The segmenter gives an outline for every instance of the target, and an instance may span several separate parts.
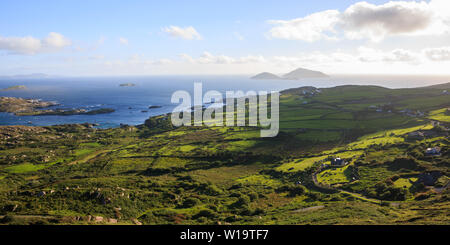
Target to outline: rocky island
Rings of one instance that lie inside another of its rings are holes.
[[[268,72],[264,72],[252,77],[251,78],[251,79],[260,80],[296,80],[308,78],[324,78],[329,77],[329,76],[322,72],[318,71],[310,70],[302,68],[299,68],[286,74],[280,77],[274,74]]]
[[[58,103],[49,101],[44,101],[36,99],[27,99],[12,97],[0,97],[0,112],[4,112],[13,113],[18,116],[31,116],[60,115],[64,116],[75,115],[92,115],[112,113],[116,110],[108,108],[103,108],[94,110],[76,109],[44,109],[50,107],[59,105]]]
[[[23,85],[15,85],[17,86],[12,86],[4,89],[0,89],[0,91],[5,91],[18,90],[22,90],[27,89],[27,87]]]
[[[296,80],[306,78],[324,78],[329,77],[329,76],[319,71],[316,71],[300,68],[297,69],[283,76],[284,79],[292,80]]]
[[[133,83],[124,83],[119,85],[121,87],[133,87],[137,85]]]
[[[258,74],[252,77],[251,78],[251,79],[258,80],[280,80],[284,79],[272,73],[267,72],[263,72],[263,73]]]

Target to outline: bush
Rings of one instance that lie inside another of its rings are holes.
[[[278,188],[276,191],[280,193],[281,192],[288,192],[290,197],[300,196],[306,193],[306,189],[304,186],[300,185],[285,185],[283,186]]]
[[[184,201],[181,206],[183,208],[191,208],[199,204],[200,204],[200,200],[196,198],[188,198],[185,200]]]
[[[395,187],[390,179],[386,180],[388,181],[378,183],[373,187],[369,188],[366,193],[368,194],[368,196],[383,200],[396,201],[405,201],[409,192],[407,189]]]
[[[306,195],[313,201],[316,201],[321,199],[321,194],[316,192],[310,192]]]
[[[253,201],[257,199],[258,199],[258,194],[254,192],[250,192],[248,195],[251,201]]]
[[[1,220],[0,218],[0,223],[4,224],[11,223],[14,219],[12,216],[8,215],[4,216]]]
[[[197,219],[201,217],[210,218],[212,218],[216,217],[216,213],[213,211],[209,209],[204,209],[200,211],[192,218]]]
[[[420,193],[416,195],[414,199],[417,200],[424,200],[430,198],[430,194],[428,193]]]
[[[264,209],[260,208],[256,208],[253,212],[253,215],[261,215],[265,213]]]
[[[300,196],[306,193],[306,188],[304,186],[300,185],[295,185],[297,186],[292,187],[289,191],[290,196]]]
[[[379,204],[382,206],[390,206],[390,203],[385,201],[383,201]]]
[[[214,196],[216,196],[222,193],[223,191],[219,188],[216,186],[212,184],[208,184],[204,183],[205,184],[201,184],[199,188],[200,191],[207,195]]]

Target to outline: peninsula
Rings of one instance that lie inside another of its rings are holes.
[[[17,86],[12,86],[4,89],[0,89],[0,91],[5,91],[18,90],[22,90],[27,89],[27,87],[23,85],[15,85]]]
[[[60,115],[66,116],[71,115],[93,115],[111,113],[115,111],[114,109],[106,108],[98,109],[94,110],[76,109],[43,109],[59,105],[57,102],[48,101],[44,101],[36,99],[28,99],[12,97],[0,97],[0,112],[4,112],[13,113],[18,116],[31,116]]]

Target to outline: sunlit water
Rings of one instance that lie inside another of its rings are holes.
[[[296,81],[278,80],[254,80],[241,76],[175,76],[92,78],[62,78],[40,79],[14,79],[8,80],[0,79],[0,88],[5,88],[16,85],[24,85],[29,89],[10,91],[0,91],[0,96],[7,96],[40,99],[48,101],[57,101],[61,105],[54,108],[83,108],[87,109],[110,108],[115,109],[115,113],[96,115],[50,116],[18,116],[8,113],[0,113],[0,125],[36,125],[43,126],[59,124],[80,123],[98,123],[102,128],[116,127],[122,124],[136,125],[142,124],[148,117],[171,112],[176,105],[171,103],[171,95],[178,90],[187,90],[193,95],[194,82],[203,82],[203,92],[210,90],[216,90],[223,93],[227,91],[276,91],[303,86],[330,87],[341,85],[376,85],[391,88],[405,88],[420,87],[450,82],[450,77],[438,76],[347,76],[341,75],[323,79],[308,79]],[[135,83],[136,87],[119,87],[123,83]],[[148,109],[152,105],[162,106],[162,108],[154,109]]]

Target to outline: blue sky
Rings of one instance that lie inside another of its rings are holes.
[[[450,15],[440,10],[450,2],[445,0],[393,2],[373,0],[366,2],[343,0],[302,1],[296,0],[281,1],[255,0],[237,1],[233,0],[221,1],[108,1],[104,0],[88,1],[54,1],[2,0],[0,4],[0,75],[8,75],[40,72],[59,75],[136,75],[169,74],[250,74],[261,71],[281,73],[298,66],[323,70],[332,73],[382,73],[387,67],[396,69],[386,73],[447,73],[445,67],[450,59]],[[415,21],[402,22],[405,16]]]

